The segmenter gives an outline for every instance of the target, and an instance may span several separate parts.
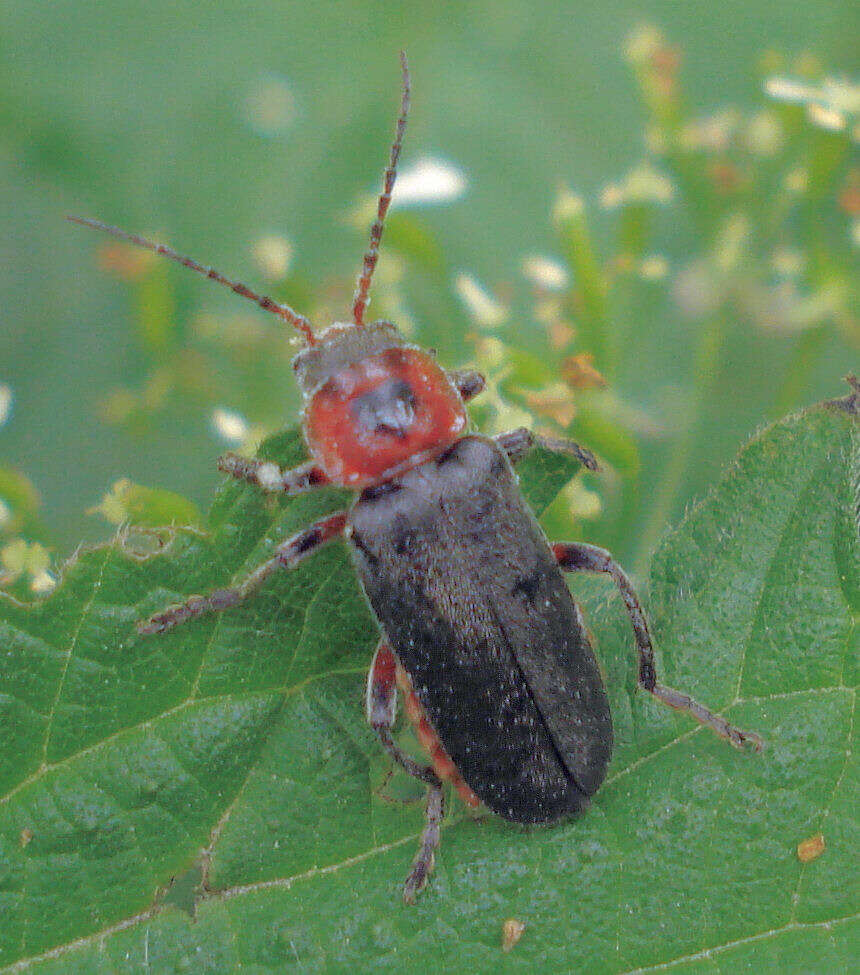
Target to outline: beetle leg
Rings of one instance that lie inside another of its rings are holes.
[[[329,480],[321,469],[310,462],[285,470],[272,462],[262,460],[258,458],[246,458],[236,454],[229,453],[219,458],[217,464],[219,470],[236,478],[255,485],[268,492],[292,495],[328,484]]]
[[[710,728],[737,748],[742,748],[747,742],[757,751],[761,749],[763,742],[757,734],[739,729],[726,722],[721,716],[714,714],[687,695],[658,683],[655,666],[653,648],[645,614],[628,577],[607,551],[599,547],[581,543],[558,543],[553,546],[553,551],[562,569],[566,571],[588,571],[606,573],[612,577],[622,596],[633,628],[639,660],[638,684],[660,701],[674,709],[686,712],[701,724]]]
[[[441,823],[444,813],[444,799],[441,781],[432,767],[420,765],[404,754],[391,737],[396,715],[396,663],[390,646],[382,639],[376,650],[368,679],[366,705],[368,722],[376,732],[384,748],[394,761],[410,775],[428,784],[427,803],[427,816],[418,851],[403,889],[404,900],[408,903],[413,903],[417,895],[423,888],[432,869],[435,851],[439,844]]]
[[[448,372],[448,376],[451,381],[458,390],[463,401],[467,401],[473,398],[482,392],[485,386],[485,378],[480,372],[473,370],[453,370]]]
[[[444,815],[444,795],[441,783],[428,787],[426,821],[421,837],[419,849],[403,888],[403,898],[406,903],[412,904],[425,885],[434,865],[435,851],[439,845],[441,826]]]
[[[259,566],[234,587],[216,590],[207,596],[193,595],[183,603],[171,606],[164,611],[137,625],[138,632],[148,635],[164,632],[182,623],[207,613],[220,611],[237,605],[258,591],[273,573],[280,568],[292,568],[307,555],[319,548],[322,544],[342,534],[346,521],[346,513],[340,512],[317,522],[280,545],[273,557]]]
[[[594,456],[591,452],[574,441],[544,436],[534,432],[523,426],[512,431],[495,436],[496,441],[506,452],[513,465],[520,461],[533,448],[537,446],[553,452],[567,454],[574,457],[584,466],[590,470],[595,471],[599,470],[599,466]]]
[[[396,663],[390,646],[382,639],[376,650],[368,679],[366,699],[366,709],[368,722],[377,734],[383,747],[393,760],[410,775],[432,786],[438,785],[440,781],[432,767],[420,765],[407,756],[392,739],[391,732],[395,724],[397,698],[396,677]]]

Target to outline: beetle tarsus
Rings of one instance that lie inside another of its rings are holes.
[[[596,471],[600,469],[597,461],[592,452],[571,440],[544,436],[534,432],[525,427],[521,427],[512,431],[498,435],[495,439],[506,452],[511,462],[515,464],[525,457],[528,452],[536,446],[552,452],[566,454],[573,457],[589,470]]]
[[[743,750],[747,744],[756,752],[761,751],[764,741],[758,734],[740,729],[730,724],[719,715],[714,714],[687,695],[660,684],[656,684],[650,690],[654,697],[673,709],[684,711],[689,714],[702,725],[711,729],[737,749]]]
[[[273,462],[257,458],[247,458],[231,452],[220,457],[217,462],[218,470],[239,480],[243,480],[271,493],[297,494],[329,483],[323,471],[315,463],[309,462],[290,469],[283,469]]]
[[[740,750],[748,743],[757,752],[763,747],[763,740],[759,735],[736,728],[719,715],[713,713],[686,694],[659,684],[657,679],[653,647],[644,611],[630,580],[608,551],[586,543],[558,543],[552,547],[561,568],[567,571],[588,571],[604,573],[612,577],[623,599],[632,626],[639,659],[638,684],[656,698],[673,709],[685,712]]]
[[[405,903],[414,904],[417,896],[424,888],[434,865],[435,851],[439,845],[442,820],[444,816],[444,794],[441,784],[428,788],[426,824],[422,833],[419,849],[403,888],[403,898]]]
[[[146,621],[142,621],[137,624],[137,631],[143,635],[154,635],[168,631],[176,626],[202,615],[231,607],[242,599],[241,586],[234,589],[218,590],[206,596],[194,595],[181,604],[173,605],[163,612],[155,615]]]

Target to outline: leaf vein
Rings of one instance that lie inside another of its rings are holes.
[[[55,713],[62,693],[71,659],[79,638],[84,622],[90,611],[101,586],[105,570],[113,550],[109,547],[105,549],[105,554],[89,598],[82,609],[79,620],[66,652],[64,665],[59,680],[56,694],[46,720],[46,729],[42,752],[42,765],[45,765],[52,732]]]
[[[648,973],[660,971],[688,962],[703,960],[712,961],[712,955],[721,953],[736,947],[761,941],[791,931],[799,931],[821,929],[829,933],[834,925],[850,922],[860,917],[860,912],[851,915],[810,923],[790,922],[782,926],[707,948],[697,952],[677,957],[668,961],[649,966],[626,970],[617,975],[644,975]]]

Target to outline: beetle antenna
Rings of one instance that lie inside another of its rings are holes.
[[[169,247],[96,220],[69,215],[65,218],[71,222],[103,232],[137,246],[167,257],[219,283],[227,286],[234,292],[257,303],[260,307],[277,315],[295,327],[303,336],[308,346],[315,345],[316,339],[308,319],[287,306],[255,292],[242,283],[231,280],[213,268],[202,265],[190,258],[180,254]]]
[[[395,137],[391,147],[389,164],[384,173],[383,190],[378,201],[377,217],[371,228],[369,248],[365,254],[361,273],[359,277],[353,301],[353,321],[358,327],[363,324],[364,315],[369,301],[368,294],[371,280],[378,258],[385,217],[389,207],[396,178],[397,166],[408,116],[410,101],[411,82],[407,59],[404,51],[400,51],[400,58],[402,77],[402,90],[401,107],[396,126]]]

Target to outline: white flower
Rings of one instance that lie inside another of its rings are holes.
[[[781,76],[773,76],[765,80],[764,87],[765,93],[773,99],[793,104],[805,104],[815,96],[815,89],[810,85],[792,78]]]
[[[645,280],[655,281],[664,279],[668,273],[669,267],[668,262],[664,256],[657,254],[649,255],[642,259],[639,269],[640,276]]]
[[[247,420],[238,412],[219,407],[213,410],[211,418],[212,427],[217,435],[228,443],[239,444],[245,441],[249,433],[249,426]]]
[[[648,163],[641,163],[630,171],[620,183],[607,185],[601,193],[601,205],[607,209],[613,209],[628,203],[646,203],[667,204],[674,198],[675,189],[671,179],[661,173]]]
[[[567,268],[557,259],[541,255],[532,255],[523,259],[522,266],[522,273],[536,285],[546,290],[555,291],[562,291],[568,286],[569,278]]]
[[[631,64],[638,65],[647,63],[665,43],[662,33],[652,25],[641,25],[633,30],[625,41],[624,51],[625,57]]]
[[[294,252],[293,247],[289,240],[281,235],[269,234],[259,238],[253,246],[253,256],[256,263],[266,277],[273,280],[277,280],[286,276],[292,261]]]
[[[290,129],[298,116],[297,102],[290,82],[281,75],[270,73],[258,78],[247,94],[245,100],[245,116],[251,127],[261,135],[268,137],[273,137],[281,135]]]
[[[563,186],[557,195],[552,212],[552,219],[557,226],[566,223],[572,219],[576,219],[582,216],[585,210],[584,199],[578,194]]]
[[[51,591],[56,587],[57,581],[53,574],[46,570],[42,570],[33,575],[30,582],[30,589],[34,594],[43,595]]]
[[[508,308],[489,293],[477,280],[473,275],[462,271],[455,277],[454,288],[470,315],[477,325],[487,328],[493,328],[502,324],[508,316]]]
[[[805,106],[809,120],[819,127],[836,132],[843,131],[848,125],[848,121],[860,115],[860,86],[845,79],[825,78],[820,85],[815,85],[784,76],[774,76],[766,80],[764,87],[767,94],[778,101]]]
[[[444,159],[428,157],[423,157],[401,170],[398,174],[392,197],[393,204],[399,207],[405,206],[451,202],[461,197],[466,192],[467,180],[464,173],[458,166]]]

